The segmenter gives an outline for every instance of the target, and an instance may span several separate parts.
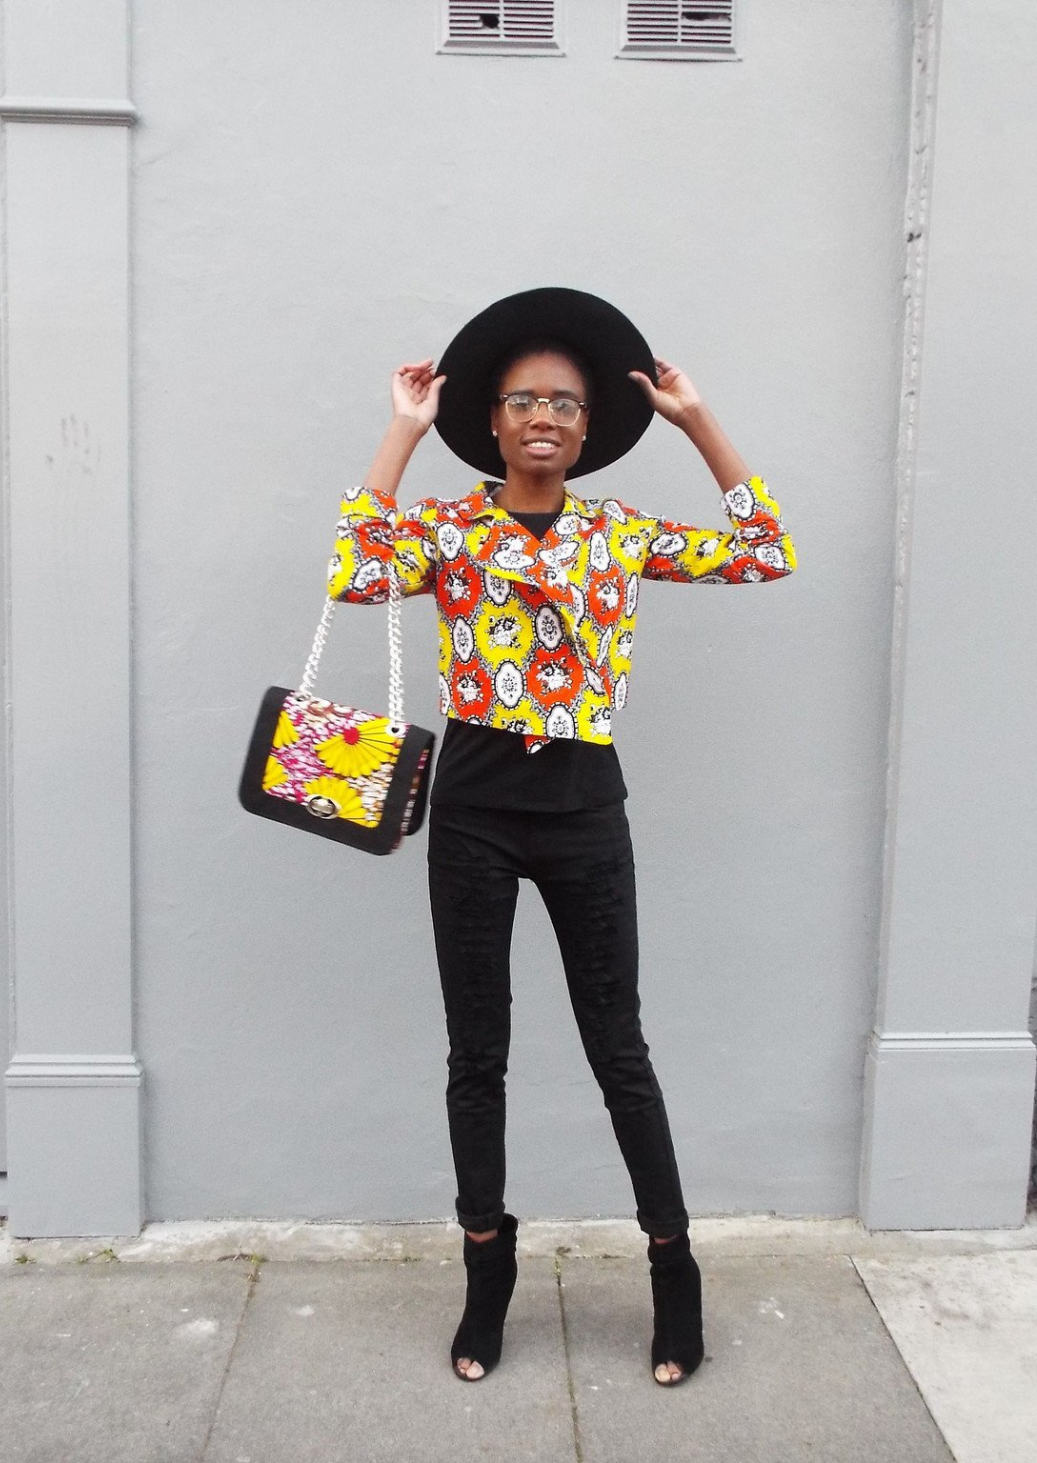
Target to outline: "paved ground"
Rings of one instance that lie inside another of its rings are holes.
[[[691,1232],[705,1278],[708,1358],[693,1379],[671,1393],[653,1382],[648,1357],[651,1311],[643,1235],[631,1224],[524,1225],[520,1231],[520,1269],[499,1369],[474,1386],[453,1378],[447,1352],[464,1297],[457,1227],[156,1223],[134,1240],[18,1241],[0,1230],[0,1456],[5,1463],[428,1463],[497,1459],[585,1463],[698,1463],[851,1463],[1032,1463],[1037,1456],[1037,1227],[984,1234],[869,1235],[852,1222],[698,1221]]]

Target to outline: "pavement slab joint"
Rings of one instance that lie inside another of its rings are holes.
[[[568,1254],[569,1246],[559,1246],[554,1261],[554,1268],[566,1373],[566,1382],[571,1412],[573,1446],[576,1463],[585,1463],[580,1433],[579,1412],[574,1382],[564,1295],[565,1283],[563,1277],[561,1257],[563,1253]]]
[[[210,1441],[219,1416],[221,1403],[231,1371],[248,1310],[259,1279],[259,1256],[238,1253],[232,1256],[224,1256],[219,1259],[247,1260],[251,1262],[246,1277],[247,1284],[245,1298],[221,1375],[218,1388],[197,1463],[205,1463]]]

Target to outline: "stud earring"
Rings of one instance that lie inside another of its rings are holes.
[[[493,430],[492,435],[496,438],[498,434],[496,430]]]

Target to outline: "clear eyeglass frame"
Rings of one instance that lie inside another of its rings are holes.
[[[556,425],[566,427],[574,426],[579,418],[580,412],[588,407],[589,403],[565,396],[550,398],[535,397],[529,392],[513,392],[499,395],[497,400],[503,404],[511,419],[520,423],[530,422],[535,417],[540,404],[545,404],[551,421]]]

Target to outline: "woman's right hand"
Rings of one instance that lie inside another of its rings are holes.
[[[439,394],[446,376],[434,376],[432,357],[420,362],[403,364],[393,373],[391,387],[393,417],[409,418],[418,423],[423,433],[432,425],[438,410]]]

